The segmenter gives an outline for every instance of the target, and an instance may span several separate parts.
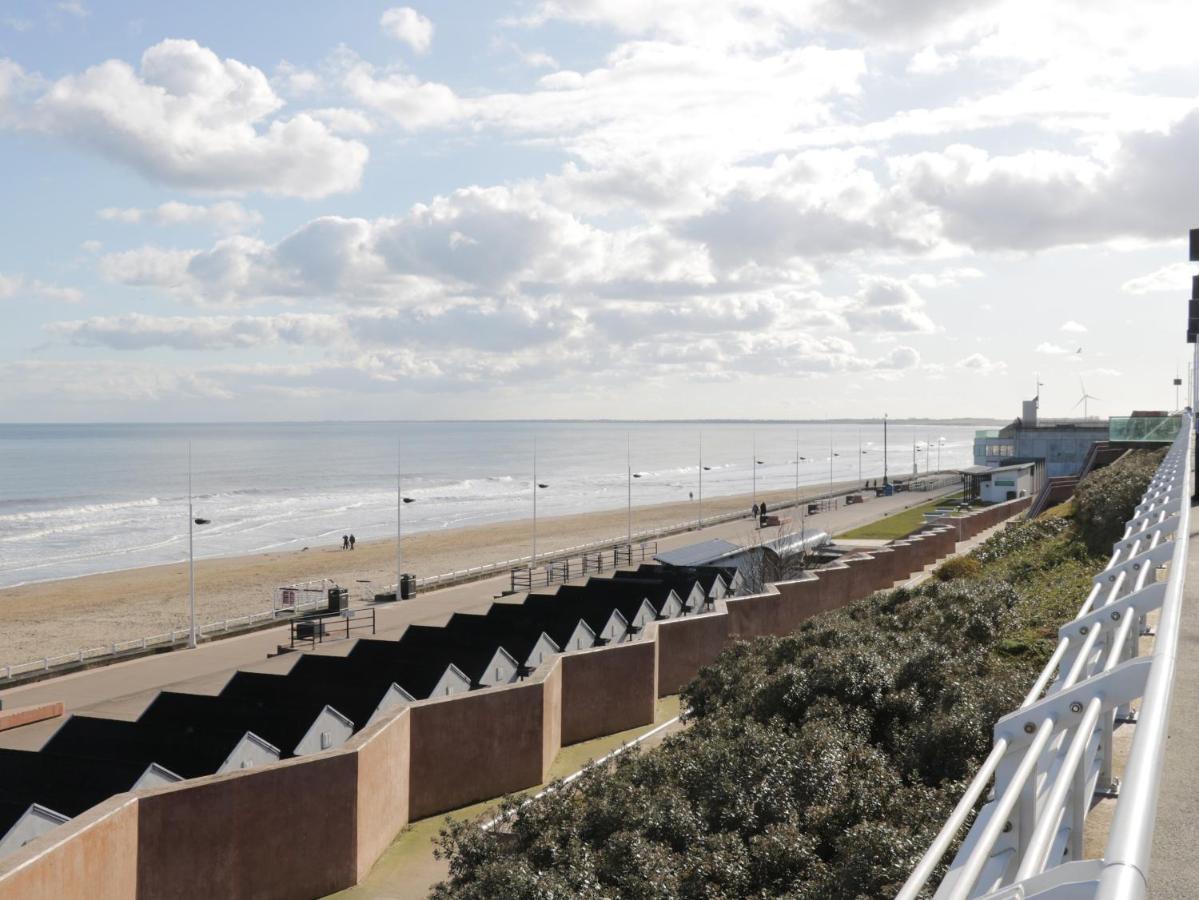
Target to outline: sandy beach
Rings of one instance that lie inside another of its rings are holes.
[[[0,590],[0,665],[21,663],[34,658],[64,654],[186,627],[188,589],[186,560],[177,563],[26,585]],[[355,551],[342,551],[340,544],[295,551],[203,560],[196,563],[197,619],[201,624],[269,610],[274,588],[286,584],[327,578],[351,589],[351,600],[358,600],[395,581],[395,540],[359,542]],[[421,577],[528,555],[531,542],[531,520],[521,520],[404,536],[405,569]],[[626,510],[614,510],[538,519],[538,555],[589,542],[622,537],[626,531]],[[691,502],[633,507],[633,531],[659,529],[694,520],[698,506]],[[745,509],[753,504],[749,495],[704,499],[704,517]],[[794,490],[758,493],[768,504],[794,501]],[[827,492],[827,484],[803,488],[804,497]],[[835,486],[846,489],[859,485],[856,481]]]

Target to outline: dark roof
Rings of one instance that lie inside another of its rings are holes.
[[[617,609],[614,600],[599,595],[583,586],[575,585],[565,585],[560,587],[555,594],[529,594],[522,605],[530,609],[570,609],[571,614],[583,619],[598,636],[616,610],[628,621],[629,617],[621,610]]]
[[[417,700],[428,698],[451,664],[447,660],[430,659],[422,655],[403,652],[398,642],[374,639],[360,639],[345,659],[349,665],[362,667],[366,670],[384,674],[396,682]]]
[[[0,837],[7,833],[34,802],[72,818],[114,795],[130,789],[145,770],[146,764],[66,756],[9,749],[0,749],[0,794],[5,802],[0,807]]]
[[[471,638],[481,635],[490,635],[522,664],[527,660],[544,631],[534,623],[514,622],[510,623],[490,619],[484,615],[475,614],[455,613],[445,625],[447,633]]]
[[[43,747],[42,753],[85,757],[112,762],[126,762],[140,766],[143,771],[150,763],[156,763],[187,779],[217,772],[248,729],[237,730],[231,727],[179,727],[175,725],[158,727],[141,723],[72,714]]]
[[[316,681],[302,677],[294,679],[288,676],[253,672],[236,672],[222,690],[220,696],[224,697],[248,699],[266,698],[268,703],[293,704],[302,701],[318,701],[322,705],[327,704],[351,720],[356,730],[361,729],[374,713],[390,684],[365,684],[342,678]]]
[[[650,581],[660,583],[675,590],[680,597],[685,599],[694,589],[697,584],[702,592],[706,597],[715,578],[715,573],[708,577],[707,584],[698,576],[685,570],[678,570],[674,573],[662,572],[644,572],[640,570],[636,572],[614,572],[614,579],[621,582],[632,581]]]
[[[487,618],[511,625],[523,623],[527,627],[534,626],[546,633],[562,650],[567,648],[571,637],[582,618],[579,612],[564,605],[561,607],[547,606],[543,608],[521,604],[495,603],[488,609]]]
[[[308,682],[343,681],[383,692],[394,682],[416,699],[423,699],[427,697],[445,672],[444,668],[436,672],[426,671],[425,667],[400,662],[395,656],[395,642],[383,642],[389,649],[388,653],[371,652],[369,648],[354,656],[344,657],[305,653],[288,674],[290,678]]]
[[[638,607],[641,599],[647,599],[656,612],[660,615],[671,593],[677,593],[672,586],[660,580],[632,578],[612,579],[591,577],[585,586],[588,591],[621,604],[635,603]],[[628,619],[629,613],[625,612],[625,606],[618,606]]]
[[[317,699],[304,697],[286,698],[266,694],[235,698],[162,691],[143,713],[137,722],[169,728],[205,730],[209,728],[223,728],[238,731],[250,731],[277,747],[283,759],[290,755],[323,710],[325,704]]]
[[[736,568],[719,566],[675,566],[663,564],[642,563],[636,573],[618,571],[613,574],[618,578],[631,577],[672,577],[678,575],[694,576],[701,584],[706,592],[710,593],[717,578],[721,578],[727,587],[735,576]]]
[[[677,566],[693,566],[707,564],[743,549],[737,545],[721,539],[711,539],[658,554],[655,558],[662,563]]]
[[[450,633],[441,627],[410,625],[398,641],[402,653],[407,657],[414,655],[431,660],[443,660],[458,667],[476,684],[482,680],[496,654],[502,647],[497,637],[486,633],[472,634]]]

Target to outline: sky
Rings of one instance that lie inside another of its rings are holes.
[[[1014,416],[1040,379],[1043,416],[1073,415],[1085,388],[1092,416],[1174,406],[1173,377],[1186,377],[1187,228],[1199,226],[1199,3],[1059,0],[739,0],[533,0],[396,5],[368,2],[4,2],[0,22],[0,421],[198,421],[459,418],[780,418]]]

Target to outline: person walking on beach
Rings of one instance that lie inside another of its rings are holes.
[[[752,508],[752,514],[755,519],[759,518],[759,505],[755,502]]]
[[[351,533],[349,536],[349,549],[353,551],[356,541],[355,536]]]
[[[343,535],[343,542],[342,549],[346,550],[350,549],[349,535]]]

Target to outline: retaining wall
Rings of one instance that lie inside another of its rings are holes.
[[[390,713],[336,750],[221,776],[211,776],[113,797],[0,861],[0,900],[58,900],[71,897],[144,898],[205,896],[283,898],[321,896],[357,883],[407,822],[542,784],[561,746],[653,723],[656,698],[677,693],[734,638],[787,634],[805,620],[889,586],[951,552],[960,534],[964,540],[1027,508],[1029,497],[937,522],[911,538],[770,588],[761,595],[727,600],[722,611],[651,624],[644,640],[558,656],[521,684],[415,703]]]

